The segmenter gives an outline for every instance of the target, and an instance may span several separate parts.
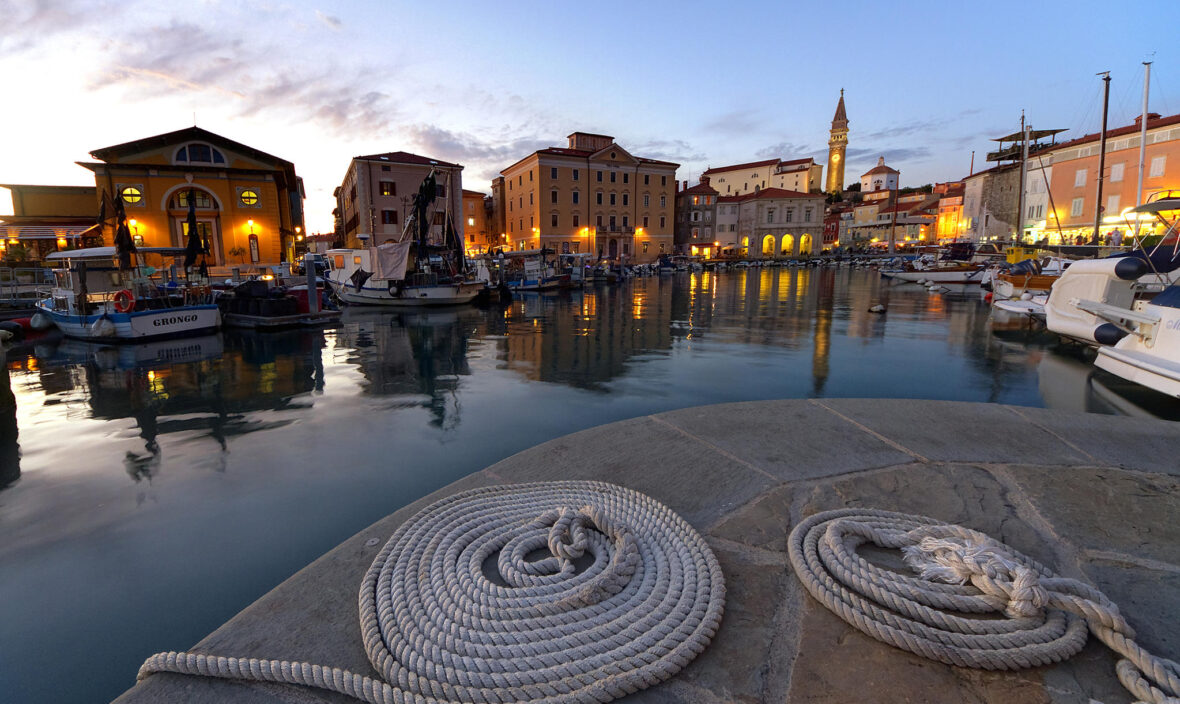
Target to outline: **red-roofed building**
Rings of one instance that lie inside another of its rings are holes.
[[[446,214],[450,214],[457,234],[463,238],[465,218],[460,216],[462,209],[462,165],[401,151],[353,157],[341,185],[335,191],[337,202],[336,214],[345,248],[357,248],[380,244],[392,239],[400,239],[405,225],[405,219],[411,208],[413,194],[417,193],[424,179],[434,171],[438,189],[430,235],[431,242],[440,243],[444,240]]]
[[[731,196],[753,193],[766,188],[776,188],[801,192],[819,192],[822,185],[822,165],[816,163],[811,157],[791,160],[772,159],[707,169],[701,176],[709,178],[711,186],[716,189],[720,195]]]
[[[1099,134],[1089,134],[1060,144],[1050,150],[1046,159],[1051,165],[1050,194],[1055,210],[1049,210],[1042,224],[1027,231],[1031,239],[1047,238],[1050,243],[1056,243],[1063,237],[1067,244],[1081,239],[1091,241],[1096,210]],[[1104,242],[1117,229],[1126,232],[1134,228],[1123,213],[1138,203],[1141,195],[1136,192],[1138,180],[1140,117],[1131,124],[1108,130],[1102,200],[1100,235]],[[1142,199],[1162,191],[1180,191],[1180,114],[1163,117],[1149,112]],[[1142,226],[1154,229],[1155,222],[1143,221]]]
[[[892,191],[899,187],[898,181],[900,172],[885,165],[883,157],[879,157],[878,164],[861,176],[861,190],[863,194],[875,191]]]
[[[517,250],[548,248],[561,253],[588,252],[608,259],[639,263],[654,261],[660,254],[672,254],[674,239],[674,199],[676,187],[676,163],[633,155],[608,136],[576,131],[568,136],[568,147],[540,149],[501,171],[501,177],[493,182],[494,212],[503,221],[502,243]]]

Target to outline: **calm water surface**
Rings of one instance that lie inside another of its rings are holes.
[[[505,307],[404,314],[352,308],[337,330],[272,334],[240,332],[140,346],[101,348],[71,341],[9,349],[0,387],[0,699],[25,702],[105,702],[132,684],[141,660],[156,651],[186,648],[298,569],[361,528],[423,495],[536,443],[594,425],[692,405],[745,400],[831,396],[951,399],[1180,418],[1180,408],[1097,371],[1083,356],[1022,331],[993,331],[977,290],[932,295],[916,285],[890,286],[871,271],[770,269],[643,279],[618,287],[555,295],[526,294]],[[878,300],[889,306],[886,316],[866,312]]]

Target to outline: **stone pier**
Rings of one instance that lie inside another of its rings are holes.
[[[197,644],[175,643],[175,648],[222,655],[311,661],[375,676],[363,649],[357,615],[357,592],[363,575],[385,540],[414,512],[447,494],[483,485],[559,479],[592,479],[612,482],[647,493],[677,511],[707,537],[725,572],[729,598],[722,626],[711,646],[678,676],[621,702],[980,702],[1010,704],[1131,700],[1114,677],[1115,657],[1094,639],[1068,663],[1016,672],[986,672],[943,665],[884,645],[853,629],[810,598],[795,577],[786,558],[790,528],[807,515],[839,507],[870,507],[926,515],[986,532],[1066,575],[1093,583],[1119,605],[1145,647],[1163,657],[1180,658],[1180,520],[1180,424],[985,404],[898,400],[823,399],[741,403],[691,408],[618,422],[552,440],[497,463],[380,520],[298,572]],[[346,697],[304,688],[159,674],[129,689],[116,702],[252,703],[352,702]]]

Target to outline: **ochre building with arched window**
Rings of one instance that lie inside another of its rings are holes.
[[[291,260],[295,243],[302,235],[304,189],[292,163],[196,126],[92,151],[90,155],[98,161],[78,163],[94,172],[98,197],[123,195],[128,224],[137,243],[146,246],[184,246],[190,193],[195,202],[199,230],[211,245],[211,264],[230,267],[273,264]],[[103,241],[113,245],[113,228],[107,226]]]

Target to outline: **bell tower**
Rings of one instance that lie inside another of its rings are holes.
[[[828,172],[825,191],[829,193],[838,193],[843,191],[845,156],[847,145],[848,123],[843,95],[845,90],[841,89],[840,97],[831,126],[829,142],[829,154],[827,168]]]

